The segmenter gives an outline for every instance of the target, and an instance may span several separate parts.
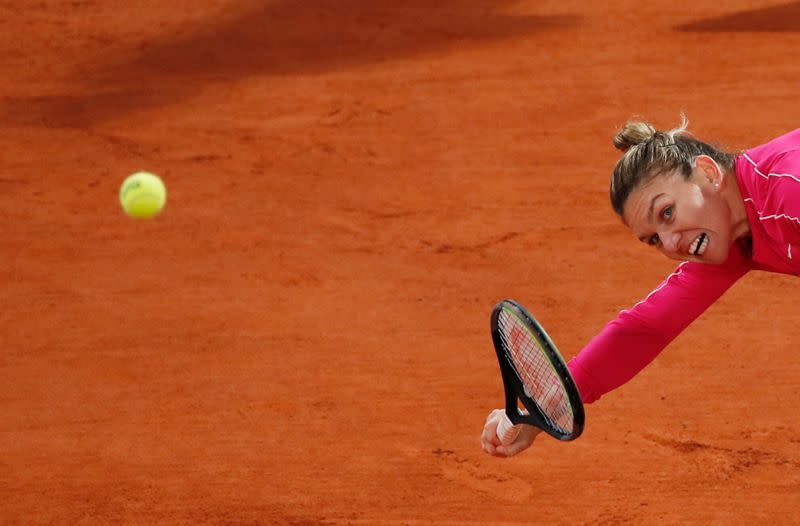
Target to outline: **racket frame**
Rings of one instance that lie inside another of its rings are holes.
[[[568,368],[553,342],[542,326],[523,306],[511,299],[504,299],[493,308],[490,320],[492,338],[499,363],[504,387],[506,407],[505,413],[514,425],[527,424],[535,426],[561,441],[570,441],[580,437],[585,423],[585,414],[580,394]],[[566,433],[548,424],[545,415],[536,402],[525,394],[523,383],[515,371],[511,357],[507,356],[499,326],[499,314],[505,310],[518,319],[531,333],[541,347],[546,358],[561,382],[572,410],[574,422],[572,432]],[[527,414],[519,409],[518,400],[526,408]]]

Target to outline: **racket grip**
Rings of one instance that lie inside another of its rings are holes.
[[[497,435],[503,445],[506,446],[514,442],[522,429],[522,425],[513,425],[507,414],[503,412],[497,427]]]

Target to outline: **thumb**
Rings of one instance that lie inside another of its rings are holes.
[[[497,429],[500,421],[505,414],[505,409],[494,409],[487,418],[484,430],[488,441],[494,445],[497,446],[501,445],[501,440],[497,433]]]

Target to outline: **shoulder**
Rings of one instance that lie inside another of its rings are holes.
[[[745,151],[736,160],[736,175],[744,192],[744,197],[752,199],[759,210],[765,206],[774,206],[774,200],[787,192],[793,194],[800,191],[800,128],[779,137],[768,143]]]
[[[798,168],[800,168],[800,129],[797,129],[780,136],[764,144],[749,149],[741,154],[741,165],[752,170],[757,175],[761,177],[767,177],[773,170],[775,163],[788,162]]]
[[[751,155],[760,158],[782,153],[783,152],[800,149],[800,127],[781,135],[765,143],[747,150],[746,152]]]

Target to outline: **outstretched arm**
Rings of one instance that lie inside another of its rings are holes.
[[[623,311],[583,348],[568,364],[584,403],[594,402],[606,393],[626,383],[652,361],[667,345],[749,270],[738,248],[735,245],[727,262],[722,265],[707,265],[698,263],[684,262],[649,295],[630,309]],[[503,446],[495,433],[504,409],[495,409],[487,417],[481,437],[483,450],[494,456],[503,457],[513,456],[530,447],[539,433],[538,429],[523,424],[523,430],[512,444]]]
[[[738,247],[734,246],[728,261],[722,265],[709,265],[685,261],[653,291],[647,297],[630,309],[620,312],[617,318],[608,323],[568,364],[585,404],[594,402],[606,393],[622,385],[631,379],[647,365],[675,338],[740,278],[748,271]]]

